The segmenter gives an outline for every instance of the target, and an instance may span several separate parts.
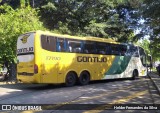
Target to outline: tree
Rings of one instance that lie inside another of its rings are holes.
[[[8,71],[10,71],[10,69],[11,64],[16,62],[16,47],[17,39],[19,35],[26,32],[40,29],[43,30],[44,28],[42,24],[39,20],[39,18],[36,11],[30,7],[26,7],[19,9],[14,10],[13,8],[7,5],[2,5],[4,6],[0,6],[0,12],[1,10],[0,19],[0,26],[1,24],[0,31],[0,64],[2,64],[7,67]],[[8,73],[12,74],[10,72]]]
[[[155,38],[153,39],[155,40],[151,40],[150,43],[150,48],[151,54],[153,58],[154,61],[160,61],[160,40],[158,36]]]
[[[152,52],[152,57],[155,59],[153,60],[157,60],[159,59],[160,61],[160,48],[159,50],[160,46],[160,26],[159,28],[160,24],[160,11],[159,13],[160,7],[159,8],[160,4],[159,0],[144,0],[143,3],[140,8],[141,12],[141,13],[145,19],[146,23],[145,24],[146,27],[144,28],[148,29],[148,32],[147,32],[150,37],[151,42],[150,45]]]
[[[137,41],[137,39],[138,34],[135,38],[133,31],[135,31],[131,28],[131,24],[133,24],[133,22],[137,22],[136,18],[131,20],[131,15],[136,15],[132,12],[136,12],[134,7],[131,7],[136,5],[134,1],[132,0],[112,0],[108,1],[104,0],[55,0],[41,0],[43,1],[35,0],[19,0],[20,4],[21,2],[21,8],[24,4],[28,4],[30,1],[30,6],[34,7],[35,8],[39,8],[40,10],[39,14],[44,24],[44,26],[53,31],[54,31],[65,34],[78,35],[82,35],[86,36],[87,35],[105,38],[112,38],[118,41],[122,42],[131,41],[129,42]],[[14,7],[16,5],[12,3],[11,0],[7,0],[9,1],[7,3]],[[139,2],[136,0],[136,4],[137,3]],[[127,21],[130,20],[132,21]]]
[[[10,6],[14,9],[18,8],[20,5],[20,0],[1,0],[0,5],[2,5],[6,4]]]
[[[146,35],[150,37],[148,40],[150,40],[148,44],[149,44],[148,47],[150,49],[144,48],[151,51],[150,55],[151,54],[153,58],[153,60],[155,60],[160,59],[159,54],[160,56],[160,48],[159,50],[160,45],[159,44],[160,40],[159,36],[160,38],[160,22],[159,24],[160,18],[160,11],[159,13],[160,7],[159,8],[160,3],[159,0],[126,0],[126,2],[118,6],[118,10],[121,17],[122,18],[129,28],[133,28],[133,29],[138,31],[138,33],[132,38],[137,41],[140,39],[143,39]],[[147,41],[145,39],[142,44],[143,47],[145,45]]]
[[[109,1],[103,0],[85,0],[87,1],[81,0],[57,0],[53,1],[49,0],[45,0],[43,5],[39,6],[40,10],[41,19],[44,23],[45,27],[49,28],[50,30],[57,31],[61,33],[75,35],[82,35],[86,36],[87,35],[105,38],[112,38],[118,41],[124,42],[129,41],[133,41],[134,34],[133,33],[133,29],[129,29],[124,19],[122,19],[120,15],[121,9],[120,11],[117,7],[123,4],[123,0],[116,0],[118,1],[113,0]],[[43,3],[38,2],[41,4]]]
[[[147,55],[150,54],[151,54],[150,47],[150,41],[146,39],[139,41],[137,44],[144,49]]]
[[[160,34],[159,32],[160,28],[159,25],[160,27],[160,11],[159,13],[160,7],[159,8],[160,3],[159,0],[145,0],[143,4],[142,10],[143,16],[147,19],[148,19],[149,24],[150,26],[153,30],[153,34],[157,35]]]

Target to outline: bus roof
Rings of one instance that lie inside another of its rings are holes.
[[[53,32],[45,31],[37,30],[36,33],[41,34],[54,36],[67,38],[76,39],[85,40],[96,41],[103,42],[116,43],[118,44],[118,42],[114,41],[116,40],[103,38],[96,37],[86,36],[87,37],[81,36],[74,36],[63,34],[51,33]]]

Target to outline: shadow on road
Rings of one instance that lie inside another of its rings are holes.
[[[44,90],[51,89],[64,88],[68,88],[70,87],[67,87],[63,84],[30,84],[22,83],[19,83],[15,84],[6,84],[0,85],[0,88],[5,88],[14,89],[29,90]],[[131,80],[128,78],[124,78],[122,79],[117,79],[103,80],[92,81],[86,86],[90,86],[94,84],[95,85],[113,82],[119,81],[123,81],[125,82],[127,80]],[[76,87],[81,86],[78,84],[76,85],[69,88]],[[141,78],[137,78],[137,80],[143,79]]]

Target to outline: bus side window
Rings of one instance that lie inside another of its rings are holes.
[[[127,45],[127,50],[125,56],[132,56],[131,46],[129,45]]]
[[[107,43],[106,46],[106,55],[111,55],[112,51],[111,50],[111,44]]]
[[[82,47],[81,42],[82,44],[82,41],[73,39],[68,39],[68,52],[79,53],[80,53],[82,52],[82,48],[80,47]]]
[[[121,56],[125,56],[126,55],[127,47],[126,45],[119,45],[119,51]]]
[[[107,54],[105,53],[106,51],[106,43],[98,42],[96,44],[97,53],[100,54]]]
[[[131,56],[136,57],[140,56],[138,54],[138,48],[135,46],[131,45],[130,48],[130,50]]]
[[[68,50],[70,51],[68,52],[72,52],[72,47],[70,45]]]
[[[60,52],[65,52],[66,51],[65,47],[66,49],[65,45],[65,41],[64,38],[57,38],[57,51]]]
[[[126,56],[128,56],[139,57],[138,50],[138,48],[136,46],[132,45],[128,45],[127,48]]]
[[[83,50],[84,48],[84,53],[91,54],[95,54],[96,52],[96,47],[95,49],[96,43],[92,41],[84,41],[84,45]]]
[[[41,47],[46,50],[55,52],[56,50],[56,38],[52,36],[41,35]]]
[[[110,54],[115,55],[120,55],[120,53],[119,48],[117,44],[111,44],[111,49],[112,53]]]

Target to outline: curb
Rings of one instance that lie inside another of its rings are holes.
[[[0,85],[13,84],[17,84],[19,82],[13,81],[2,81],[1,83],[0,81]]]
[[[153,83],[157,90],[160,96],[160,89],[156,84],[155,82],[149,74],[148,75],[149,77]]]

